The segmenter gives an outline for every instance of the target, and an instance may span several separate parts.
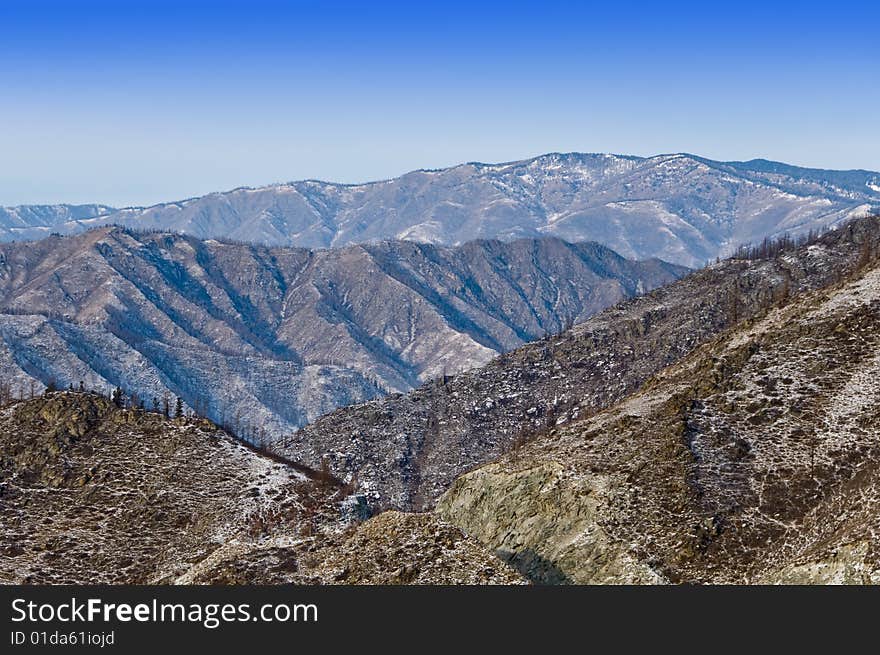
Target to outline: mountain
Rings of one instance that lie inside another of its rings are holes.
[[[49,384],[106,392],[118,386],[150,407],[168,394],[180,396],[188,406],[250,440],[272,440],[337,407],[380,396],[389,391],[406,391],[426,380],[483,364],[500,353],[584,319],[616,302],[674,280],[687,269],[655,260],[634,263],[595,243],[571,244],[555,239],[471,242],[455,248],[392,241],[319,251],[198,240],[192,236],[135,232],[120,228],[101,228],[79,235],[0,245],[0,376],[8,396],[30,397]]]
[[[0,411],[0,580],[3,584],[297,583],[301,584],[380,583],[448,584],[453,583],[521,583],[523,579],[474,540],[435,516],[388,513],[362,524],[353,513],[352,497],[338,483],[284,461],[255,453],[204,419],[165,420],[160,414],[118,408],[100,395],[52,391],[43,397],[6,404]]]
[[[365,498],[357,480],[341,481],[323,458],[319,471],[285,457],[248,448],[207,420],[120,408],[99,394],[52,390],[26,401],[3,399],[0,414],[0,581],[7,583],[407,584],[636,583],[880,583],[880,356],[880,217],[862,219],[802,244],[770,243],[610,310],[562,334],[519,349],[486,366],[406,395],[413,406],[441,393],[457,408],[468,393],[472,416],[485,411],[504,438],[520,425],[495,461],[458,474],[428,513],[385,512],[366,520]],[[360,416],[360,429],[368,433],[385,420],[400,396],[335,413]],[[424,426],[436,452],[444,450],[437,437],[454,416],[449,414]],[[551,409],[519,412],[516,385],[522,377],[531,401]],[[469,457],[485,444],[476,420],[474,437],[454,444]],[[352,432],[357,449],[368,452],[374,444]],[[475,403],[491,391],[493,403]]]
[[[68,231],[71,224],[84,219],[92,219],[108,215],[119,210],[108,206],[91,204],[85,205],[26,205],[11,207],[0,207],[0,241],[24,238],[35,239],[49,236],[53,229],[59,226],[63,230]]]
[[[880,229],[875,228],[856,237],[863,255],[842,279],[824,287],[785,298],[700,346],[681,360],[651,377],[638,391],[606,409],[551,428],[498,461],[460,477],[439,501],[438,513],[495,550],[533,580],[545,582],[608,583],[715,583],[880,584],[880,291]],[[826,243],[812,245],[803,255],[827,261]]]
[[[758,250],[749,257],[722,261],[636,299],[614,306],[561,334],[549,336],[498,357],[486,365],[448,379],[428,382],[406,395],[396,394],[332,412],[275,444],[276,451],[313,466],[325,460],[339,477],[355,476],[375,506],[420,510],[429,508],[459,475],[498,457],[541,432],[595,413],[635,392],[654,375],[738,323],[752,319],[784,299],[829,285],[848,273],[860,259],[862,242],[880,240],[880,218],[859,219],[801,246],[785,242]]]
[[[597,241],[632,259],[657,258],[693,267],[732,253],[738,245],[827,227],[880,206],[880,173],[865,171],[830,171],[801,168],[768,161],[719,162],[687,154],[664,155],[646,158],[610,154],[547,154],[532,159],[501,164],[470,163],[439,170],[420,170],[389,180],[353,186],[311,180],[252,189],[247,188],[143,208],[130,208],[51,224],[51,231],[68,234],[107,224],[185,233],[201,238],[227,238],[266,244],[318,248],[393,239],[452,245],[478,239],[510,239],[555,236],[570,242]],[[50,229],[29,224],[22,226],[0,226],[3,240],[42,238]]]

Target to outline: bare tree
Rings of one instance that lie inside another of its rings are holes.
[[[323,486],[328,486],[331,484],[333,477],[331,471],[329,459],[327,456],[322,456],[321,462],[319,470],[317,474],[316,481]]]

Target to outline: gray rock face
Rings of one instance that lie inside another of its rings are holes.
[[[416,171],[391,180],[357,185],[304,181],[253,189],[245,188],[157,206],[96,213],[93,218],[71,215],[67,222],[9,224],[0,221],[0,240],[41,238],[51,231],[71,233],[106,224],[181,232],[203,238],[229,238],[272,245],[329,247],[391,238],[450,245],[483,238],[511,239],[553,235],[570,242],[598,241],[625,256],[639,259],[655,257],[693,267],[732,252],[737,245],[787,233],[794,234],[831,225],[880,205],[880,174],[868,171],[829,171],[800,168],[763,160],[723,163],[689,155],[665,155],[648,158],[574,153],[545,155],[528,160],[495,165],[471,163],[434,171]]]
[[[377,505],[409,509],[427,509],[458,476],[511,450],[543,431],[587,417],[635,392],[652,376],[732,326],[773,306],[784,298],[831,283],[853,266],[861,254],[852,240],[880,233],[878,218],[866,218],[826,234],[813,245],[762,258],[727,260],[696,272],[672,284],[608,309],[560,335],[550,336],[500,356],[485,366],[467,371],[444,383],[434,380],[405,395],[395,395],[335,411],[282,440],[277,446],[285,455],[314,467],[326,456],[337,476],[356,473],[364,491],[372,494]]]
[[[135,233],[119,228],[101,228],[82,235],[0,246],[0,376],[16,397],[38,392],[52,379],[58,386],[105,390],[118,385],[147,404],[169,392],[182,397],[186,404],[245,437],[270,440],[303,425],[334,408],[409,389],[428,379],[484,364],[499,353],[583,319],[620,300],[678,278],[686,269],[659,261],[631,262],[596,244],[573,245],[554,239],[474,242],[455,248],[393,242],[318,251],[202,241],[190,236]]]
[[[627,544],[616,540],[603,529],[601,512],[613,483],[607,476],[582,475],[573,480],[561,464],[551,462],[513,471],[500,464],[491,464],[458,478],[437,505],[436,514],[446,516],[467,533],[488,546],[530,580],[543,584],[662,584],[668,580],[629,552]]]

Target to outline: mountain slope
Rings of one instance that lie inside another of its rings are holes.
[[[250,515],[257,514],[268,501],[296,516],[302,513],[299,488],[308,482],[299,472],[255,455],[206,422],[170,422],[157,415],[131,410],[118,410],[105,398],[86,394],[58,393],[4,407],[0,416],[2,507],[4,515],[2,541],[4,553],[0,575],[7,582],[53,583],[94,581],[115,582],[151,582],[162,572],[186,571],[187,563],[201,557],[246,525]]]
[[[41,238],[49,235],[53,228],[81,220],[104,216],[119,211],[114,208],[102,205],[72,205],[63,204],[59,205],[27,205],[11,207],[0,207],[0,240],[8,240],[18,238]]]
[[[438,513],[495,549],[532,579],[551,582],[842,583],[880,583],[880,362],[880,237],[874,230],[858,269],[843,280],[820,290],[799,295],[712,340],[649,380],[641,390],[606,410],[550,430],[503,459],[459,478],[438,504]]]
[[[862,240],[877,238],[880,226],[876,217],[858,220],[821,237],[812,244],[753,259],[730,259],[696,272],[672,284],[609,309],[559,335],[548,337],[503,355],[483,367],[464,372],[447,381],[432,381],[405,395],[394,395],[332,412],[282,440],[274,447],[288,456],[315,466],[325,457],[339,476],[357,475],[362,488],[372,494],[375,505],[409,509],[427,509],[460,474],[494,458],[538,432],[593,413],[637,390],[647,379],[719,333],[786,298],[833,282],[857,264]]]
[[[328,482],[306,478],[301,468],[252,452],[205,420],[167,420],[153,413],[121,409],[97,395],[58,392],[0,409],[0,582],[33,584],[256,583],[519,583],[522,579],[478,543],[435,516],[384,515],[360,525],[352,525],[343,490]],[[378,551],[387,558],[369,557]]]
[[[573,153],[548,155],[504,164],[465,164],[441,170],[415,171],[391,180],[355,185],[305,181],[253,189],[243,188],[146,208],[127,209],[53,226],[54,231],[71,233],[106,224],[181,232],[204,238],[229,238],[274,245],[326,247],[390,239],[402,239],[450,245],[483,238],[510,240],[524,237],[555,236],[571,242],[597,241],[632,259],[655,257],[692,267],[731,253],[739,244],[825,227],[880,206],[880,174],[868,171],[829,171],[801,168],[761,160],[725,163],[683,154],[647,158]],[[1,239],[42,238],[46,227],[11,226],[0,230]]]
[[[136,233],[119,228],[103,228],[73,237],[52,237],[36,242],[0,245],[0,377],[17,397],[32,395],[50,382],[105,391],[117,385],[150,405],[168,392],[181,396],[190,407],[250,439],[270,439],[300,426],[337,407],[381,395],[386,391],[406,391],[427,379],[482,364],[498,354],[586,317],[620,300],[676,279],[685,269],[657,261],[631,262],[596,244],[568,244],[555,239],[475,242],[455,248],[394,242],[319,251],[203,241],[181,235]]]

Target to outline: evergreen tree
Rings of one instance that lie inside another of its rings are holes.
[[[117,386],[112,393],[112,401],[116,406],[121,408],[124,404],[124,393],[121,387]]]
[[[184,414],[182,398],[178,396],[176,400],[175,413],[175,418],[178,419],[182,418]]]

